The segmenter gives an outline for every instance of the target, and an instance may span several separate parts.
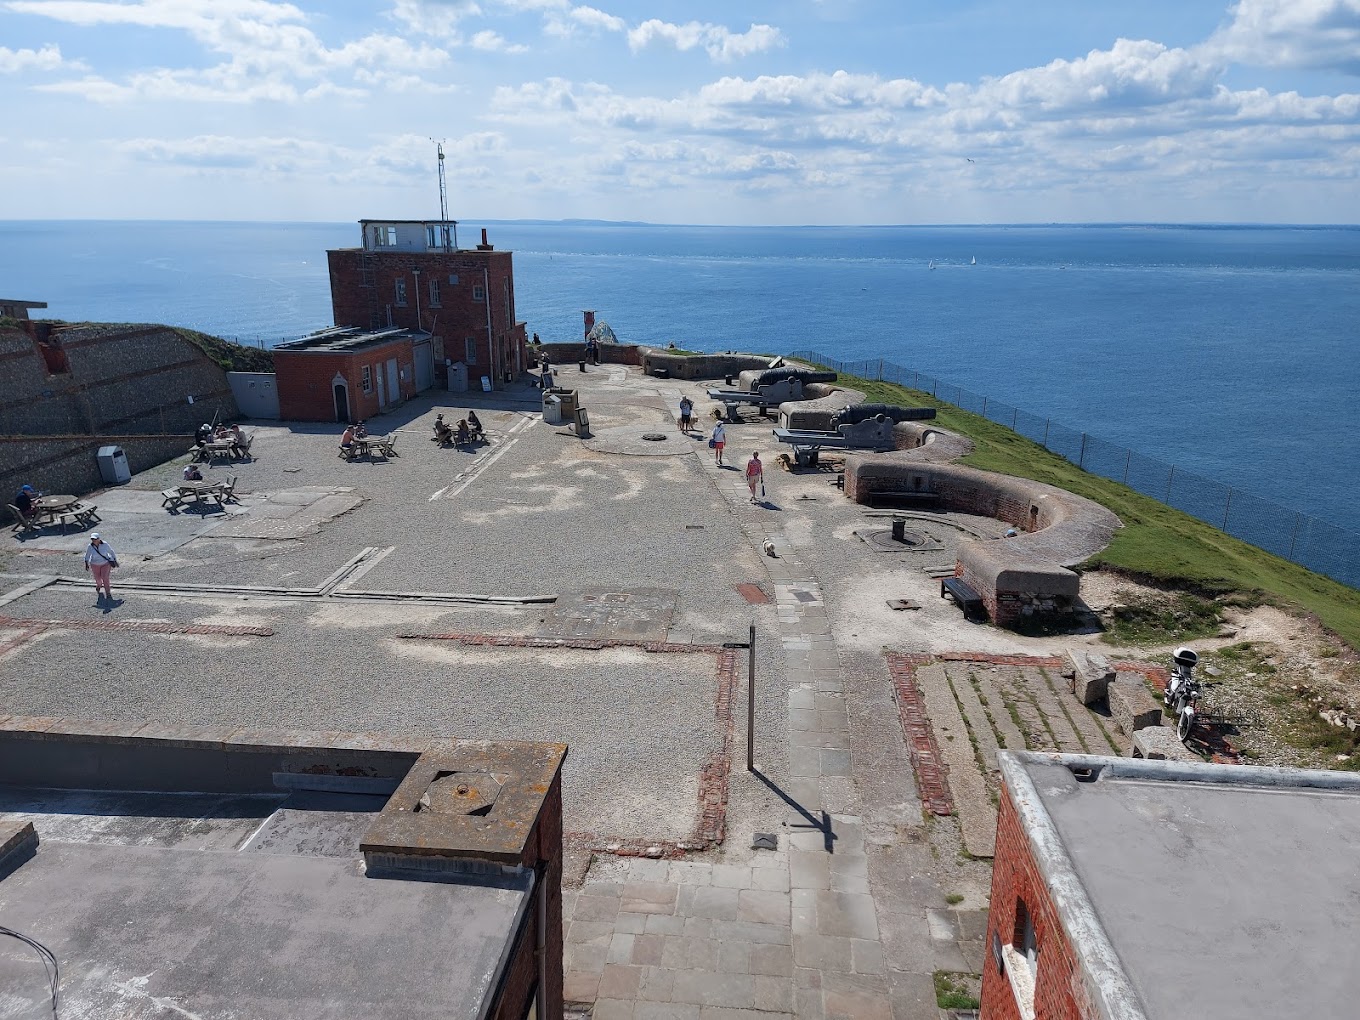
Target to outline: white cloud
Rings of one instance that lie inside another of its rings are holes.
[[[0,73],[6,74],[23,72],[30,70],[49,71],[61,69],[72,70],[84,69],[84,64],[78,61],[68,61],[63,59],[59,47],[53,44],[48,44],[39,49],[26,49],[12,50],[0,45]]]
[[[1241,0],[1231,8],[1232,21],[1205,43],[1207,49],[1235,62],[1263,67],[1330,69],[1360,75],[1360,0]]]
[[[325,45],[303,22],[306,15],[293,5],[262,0],[143,0],[137,3],[105,3],[92,0],[54,0],[48,3],[14,0],[8,7],[24,13],[40,14],[77,25],[124,24],[184,31],[211,52],[226,56],[225,62],[207,68],[153,69],[136,72],[119,82],[95,76],[42,86],[45,91],[78,95],[100,102],[145,99],[240,103],[260,100],[287,101],[363,95],[364,91],[331,76],[364,73],[362,84],[404,83],[414,72],[433,70],[447,64],[448,54],[442,49],[389,34],[371,33],[333,48]]]
[[[623,19],[592,7],[584,6],[579,6],[571,9],[569,16],[572,20],[584,26],[615,32],[623,32],[626,28],[626,23]]]
[[[390,15],[408,28],[418,33],[448,40],[456,39],[461,22],[481,14],[481,9],[474,0],[397,0]]]
[[[668,43],[682,52],[702,46],[713,60],[726,62],[784,45],[786,40],[778,28],[762,24],[753,24],[746,33],[735,33],[723,26],[692,21],[682,25],[649,18],[628,32],[629,47],[636,52],[657,41]]]
[[[520,44],[511,44],[497,32],[489,30],[484,30],[474,34],[468,42],[475,49],[487,52],[501,52],[515,54],[527,52],[528,47]]]

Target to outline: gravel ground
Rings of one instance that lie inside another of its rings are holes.
[[[277,631],[271,638],[152,634],[97,630],[52,630],[7,658],[0,702],[12,714],[81,718],[427,734],[432,736],[560,741],[571,745],[564,781],[568,829],[635,838],[683,838],[695,823],[696,776],[720,743],[714,716],[715,658],[705,654],[654,655],[626,648],[599,652],[461,647],[450,643],[398,641],[393,635],[418,624],[444,630],[452,624],[432,613],[420,620],[406,607],[381,607],[373,612],[338,606],[220,603],[137,596],[135,618],[191,623],[268,625]],[[36,616],[73,616],[72,595],[48,594],[23,600],[25,613]],[[134,619],[127,604],[112,619]]]

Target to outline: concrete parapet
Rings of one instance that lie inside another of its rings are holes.
[[[1031,616],[1071,612],[1079,595],[1079,578],[1069,569],[1104,548],[1121,523],[1113,513],[1090,500],[1043,483],[939,461],[948,461],[973,448],[965,439],[922,423],[905,421],[894,427],[894,435],[919,446],[884,455],[856,454],[846,459],[845,493],[856,502],[869,503],[877,497],[930,496],[942,510],[992,517],[1012,525],[1018,534],[998,540],[964,542],[960,547],[956,573],[981,594],[993,621],[1006,626]]]
[[[1108,690],[1109,706],[1112,718],[1121,731],[1130,736],[1146,728],[1160,727],[1163,713],[1161,703],[1150,693],[1140,674],[1117,674],[1115,681],[1110,684]]]
[[[1114,681],[1116,673],[1105,656],[1082,649],[1068,649],[1066,654],[1073,670],[1073,692],[1081,703],[1088,706],[1107,699],[1109,684]]]
[[[1202,760],[1186,748],[1173,730],[1167,727],[1155,726],[1141,729],[1134,732],[1129,757],[1153,760],[1163,760],[1197,762]]]

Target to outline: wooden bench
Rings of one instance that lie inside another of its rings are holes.
[[[986,608],[978,592],[959,577],[946,577],[941,579],[941,598],[950,597],[963,613],[966,620],[985,620],[987,616]]]
[[[893,503],[934,508],[939,506],[941,502],[941,496],[937,493],[926,490],[880,490],[868,492],[865,502],[870,503],[889,502]]]

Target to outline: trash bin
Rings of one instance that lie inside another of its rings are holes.
[[[578,406],[578,391],[569,389],[559,389],[555,391],[561,400],[561,411],[564,422],[569,422],[574,419],[575,413]]]
[[[544,396],[543,405],[543,419],[545,423],[553,425],[562,425],[564,421],[561,397],[554,393],[549,393]]]
[[[105,446],[100,448],[97,453],[97,462],[101,477],[104,482],[111,484],[123,484],[129,482],[131,478],[131,472],[125,452],[120,446]]]

